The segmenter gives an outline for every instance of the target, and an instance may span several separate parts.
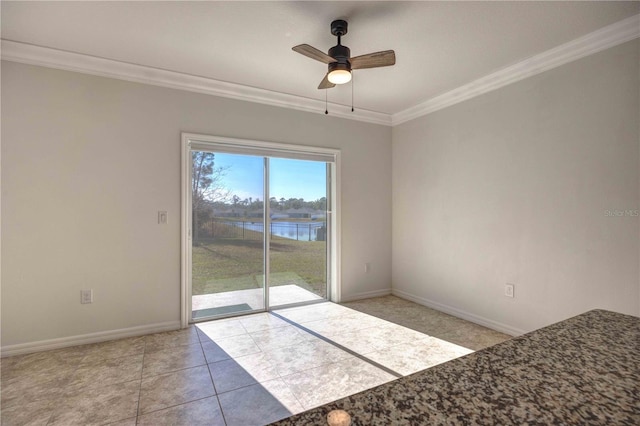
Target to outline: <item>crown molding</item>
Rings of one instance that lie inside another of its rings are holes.
[[[320,114],[325,112],[325,103],[320,100],[306,98],[177,72],[28,44],[7,40],[1,40],[1,56],[4,60],[65,70],[217,96]],[[615,23],[485,76],[402,111],[392,115],[360,109],[352,112],[349,106],[330,103],[331,116],[389,126],[395,126],[535,75],[570,62],[640,37],[640,13]]]
[[[325,113],[325,101],[311,99],[217,80],[198,76],[81,54],[3,39],[1,43],[1,56],[3,60],[64,70],[105,77],[200,93],[251,102],[321,114]],[[353,112],[350,106],[329,103],[330,116],[390,126],[392,117],[388,114],[359,109]]]
[[[640,13],[602,28],[583,36],[490,74],[452,90],[432,98],[424,102],[392,115],[392,127],[494,90],[554,68],[634,39],[640,37]]]

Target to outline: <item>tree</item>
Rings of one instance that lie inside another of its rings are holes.
[[[279,206],[278,202],[276,198],[277,197],[270,197],[269,202],[270,209],[273,211],[277,209]]]
[[[326,198],[327,197],[323,197],[310,203],[313,209],[318,210],[326,210],[327,205]]]
[[[201,151],[192,151],[192,209],[193,235],[194,241],[197,241],[201,222],[206,220],[210,217],[212,203],[226,202],[229,196],[229,191],[223,186],[223,179],[228,168],[222,167],[215,167],[215,157],[214,153]]]
[[[295,198],[291,198],[286,202],[287,208],[297,209],[301,209],[303,207],[304,203],[304,199],[300,198],[301,199]]]

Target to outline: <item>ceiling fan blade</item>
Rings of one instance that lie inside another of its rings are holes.
[[[296,52],[306,56],[312,59],[328,64],[336,61],[335,59],[321,51],[307,44],[302,44],[292,48],[292,50]]]
[[[318,89],[327,89],[335,87],[335,84],[331,83],[328,79],[328,73],[327,73],[321,82],[318,87]]]
[[[355,57],[350,59],[351,67],[353,69],[360,69],[390,66],[395,64],[395,52],[392,50],[387,50],[368,54]]]

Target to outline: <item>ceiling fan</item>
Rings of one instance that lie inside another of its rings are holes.
[[[351,74],[352,70],[390,66],[395,64],[395,52],[391,50],[382,51],[350,58],[350,48],[341,44],[341,37],[347,34],[348,28],[348,23],[344,20],[334,20],[331,24],[331,34],[337,37],[337,45],[330,48],[327,54],[307,44],[303,44],[293,47],[292,50],[315,60],[328,64],[328,71],[318,87],[318,89],[326,89],[335,87],[336,84],[343,84],[351,81]]]

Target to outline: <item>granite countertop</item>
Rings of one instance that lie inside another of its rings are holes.
[[[273,424],[278,425],[326,425],[326,415],[330,410],[345,409],[352,416],[352,425],[446,425],[467,424],[491,425],[556,424],[640,425],[640,318],[602,310],[594,310],[434,367],[285,419]]]

